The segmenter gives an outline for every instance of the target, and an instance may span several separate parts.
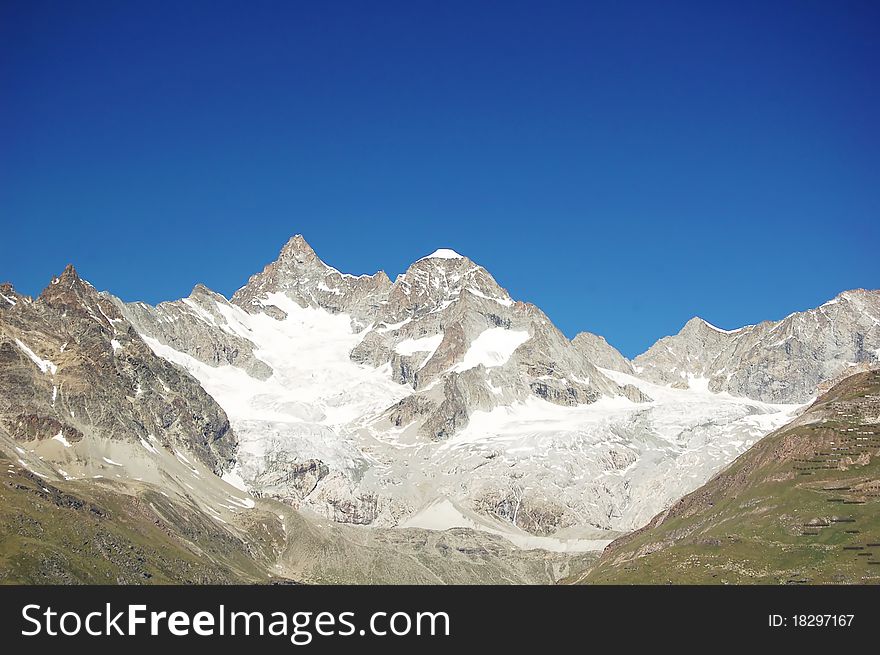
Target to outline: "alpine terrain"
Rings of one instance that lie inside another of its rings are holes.
[[[534,305],[514,299],[482,266],[446,248],[417,260],[393,281],[383,272],[355,277],[325,264],[299,234],[283,247],[279,256],[229,298],[197,284],[189,297],[152,306],[99,292],[69,267],[35,299],[20,294],[9,284],[0,286],[0,454],[5,475],[0,506],[0,581],[125,582],[494,582],[543,583],[582,578],[599,551],[613,539],[642,527],[748,451],[725,475],[791,430],[806,430],[829,405],[828,394],[804,411],[834,380],[880,366],[880,291],[848,290],[818,308],[729,332],[696,318],[630,362],[601,337],[585,332],[570,340]],[[591,576],[600,576],[623,543],[618,540]],[[862,471],[869,453],[857,452],[845,470]],[[871,429],[852,422],[851,433]]]
[[[834,583],[880,583],[880,370],[851,375],[820,396],[798,419],[759,442],[716,477],[654,518],[647,526],[610,544],[593,570],[572,580],[593,583],[751,583],[774,584]]]

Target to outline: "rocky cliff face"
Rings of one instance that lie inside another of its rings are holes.
[[[573,346],[578,350],[585,359],[598,367],[629,374],[633,373],[632,363],[606,341],[604,337],[587,332],[580,332],[572,341]]]
[[[805,402],[815,395],[820,384],[838,376],[853,364],[869,364],[880,362],[880,290],[853,290],[844,292],[818,308],[790,315],[781,321],[767,322],[730,331],[719,329],[698,318],[691,319],[677,335],[661,339],[645,353],[633,361],[636,372],[647,379],[684,388],[698,380],[713,391],[726,391],[732,394],[772,402]]]
[[[634,399],[644,399],[636,392],[625,390],[604,375],[576,349],[536,306],[514,301],[484,268],[450,250],[441,250],[414,263],[394,283],[387,301],[380,306],[377,321],[351,353],[352,360],[372,366],[390,364],[395,380],[416,390],[386,415],[394,426],[418,422],[420,435],[437,440],[447,438],[466,425],[470,415],[534,396],[558,405],[573,406],[595,402],[599,397],[633,394]]]
[[[266,379],[272,374],[271,368],[255,355],[256,344],[224,327],[227,319],[224,313],[230,311],[231,305],[224,297],[211,291],[202,285],[196,285],[189,297],[180,300],[161,303],[155,307],[140,303],[124,303],[113,298],[118,309],[135,327],[140,334],[149,335],[161,344],[192,355],[196,359],[212,366],[230,365],[240,368],[255,378]]]
[[[211,471],[221,475],[234,461],[237,441],[225,413],[189,373],[155,355],[109,298],[99,293],[69,266],[36,300],[17,294],[11,286],[4,286],[0,306],[0,424],[17,441],[28,446],[20,451],[41,473],[68,478],[115,468],[107,462],[115,448],[140,447],[139,443],[187,454]]]

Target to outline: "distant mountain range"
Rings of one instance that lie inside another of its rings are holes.
[[[269,575],[305,581],[550,581],[584,567],[595,551],[622,533],[636,529],[706,481],[765,435],[793,419],[813,397],[839,378],[880,364],[880,291],[849,290],[816,309],[731,332],[695,319],[630,362],[600,337],[586,332],[568,340],[536,306],[513,299],[482,266],[445,248],[415,262],[393,282],[382,271],[370,276],[349,276],[322,262],[301,236],[294,236],[278,257],[228,299],[198,284],[188,298],[149,306],[98,292],[69,267],[35,300],[19,294],[8,284],[0,286],[0,450],[6,455],[9,480],[20,477],[41,502],[10,499],[7,519],[39,504],[41,518],[58,511],[57,494],[70,494],[85,505],[109,498],[125,514],[168,526],[153,546],[179,552],[179,563],[210,551],[209,543],[226,544],[203,570],[143,568],[151,577],[213,581],[235,561],[233,580],[267,580]],[[344,560],[362,551],[352,562],[386,572],[372,580],[317,558],[330,542]],[[454,539],[468,554],[419,550],[438,539]],[[114,574],[126,581],[141,574],[122,561]],[[20,566],[40,580],[41,560]],[[415,553],[419,566],[392,564]],[[453,573],[465,556],[471,576]],[[203,525],[193,538],[189,516]]]

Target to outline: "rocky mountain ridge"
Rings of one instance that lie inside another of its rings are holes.
[[[709,389],[776,403],[806,402],[814,396],[820,384],[839,375],[853,364],[870,364],[880,361],[880,291],[857,289],[843,292],[817,308],[791,314],[780,321],[768,321],[734,330],[722,330],[699,318],[692,318],[677,335],[661,339],[647,351],[633,360],[632,364],[639,375],[654,381],[684,388],[694,379],[707,379]]]
[[[239,457],[239,441],[223,409],[185,369],[155,354],[120,311],[120,301],[97,291],[68,266],[36,300],[18,293],[8,284],[0,286],[0,546],[0,583],[218,583],[325,582],[522,583],[551,582],[591,556],[520,551],[500,536],[464,529],[441,535],[418,529],[364,532],[302,515],[283,502],[255,497],[223,480]],[[195,290],[203,311],[220,300],[202,288]],[[323,466],[311,468],[316,478],[326,474]],[[294,463],[307,473],[310,463]],[[172,337],[186,334],[167,327]],[[237,363],[235,350],[225,351]]]
[[[20,295],[9,285],[4,286],[0,317],[0,425],[22,441],[32,442],[47,463],[34,462],[39,467],[50,466],[49,461],[62,462],[71,474],[81,467],[96,472],[113,468],[96,455],[109,459],[116,448],[154,444],[189,454],[210,471],[221,476],[233,463],[238,442],[225,413],[190,374],[154,354],[114,304],[81,278],[71,265],[60,276],[56,276],[36,300]]]
[[[349,355],[354,362],[376,368],[390,364],[393,380],[416,390],[388,411],[387,420],[395,426],[416,421],[421,436],[441,440],[464,426],[473,411],[486,410],[535,395],[553,403],[570,406],[592,402],[602,396],[624,395],[634,400],[647,400],[635,387],[621,387],[600,373],[536,306],[514,301],[485,269],[451,250],[440,250],[415,262],[392,283],[383,272],[359,276],[344,274],[320,260],[301,235],[293,236],[282,249],[279,257],[234,294],[230,301],[198,285],[189,298],[152,307],[139,303],[119,305],[141,333],[205,363],[236,365],[261,380],[271,373],[263,361],[253,355],[258,346],[224,324],[217,307],[234,305],[251,314],[265,314],[282,321],[288,314],[272,301],[278,297],[296,304],[350,317],[353,332],[362,336]]]

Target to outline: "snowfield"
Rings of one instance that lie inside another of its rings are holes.
[[[531,337],[527,331],[518,331],[501,328],[490,328],[481,333],[470,345],[464,356],[463,361],[454,367],[455,371],[462,372],[481,365],[490,368],[504,365],[518,347],[527,341]]]
[[[278,292],[264,299],[287,314],[283,320],[218,303],[224,331],[245,337],[258,346],[255,355],[274,370],[269,378],[261,381],[232,366],[210,366],[150,338],[144,339],[157,354],[189,370],[226,411],[240,440],[237,466],[223,478],[237,489],[278,495],[298,507],[330,518],[374,525],[441,529],[467,527],[501,535],[520,547],[564,551],[599,549],[619,533],[637,528],[681,496],[693,490],[764,435],[789,421],[801,406],[773,405],[708,391],[706,380],[692,379],[689,390],[674,389],[611,370],[600,371],[619,384],[633,384],[654,400],[638,404],[620,396],[574,407],[559,406],[536,398],[473,414],[467,426],[447,440],[435,442],[418,437],[410,426],[391,427],[379,418],[385,410],[414,391],[392,380],[389,365],[373,368],[355,363],[348,356],[366,332],[354,333],[350,316],[301,306]],[[530,336],[528,332],[491,327],[474,338],[455,370],[502,366]],[[397,343],[399,354],[433,354],[443,338],[443,333]],[[287,486],[293,467],[307,467],[316,460],[327,467],[311,466],[300,489]],[[216,319],[203,311],[205,321]]]
[[[287,313],[287,319],[279,321],[265,314],[249,314],[235,307],[217,305],[227,322],[224,327],[251,340],[259,346],[256,355],[272,367],[274,375],[264,381],[253,378],[241,369],[228,365],[213,367],[148,337],[143,338],[156,354],[182,366],[195,376],[226,412],[241,442],[236,474],[246,481],[264,472],[264,459],[281,450],[301,459],[318,458],[332,468],[347,472],[361,469],[367,464],[344,427],[377,415],[412,391],[391,381],[388,370],[373,369],[355,364],[347,355],[361,337],[352,332],[348,315],[333,315],[321,309],[303,308],[282,294],[272,294],[266,301]]]
[[[629,375],[606,369],[599,370],[619,383],[635,385],[655,400],[649,403],[635,403],[624,398],[603,398],[592,404],[573,407],[558,406],[534,397],[515,405],[475,413],[467,427],[434,449],[431,462],[445,472],[453,473],[463,468],[479,469],[482,479],[520,473],[524,493],[552,506],[562,504],[577,511],[583,524],[613,531],[628,531],[639,527],[671,503],[697,487],[766,434],[792,420],[801,405],[771,405],[695,388],[683,391],[648,383]]]

